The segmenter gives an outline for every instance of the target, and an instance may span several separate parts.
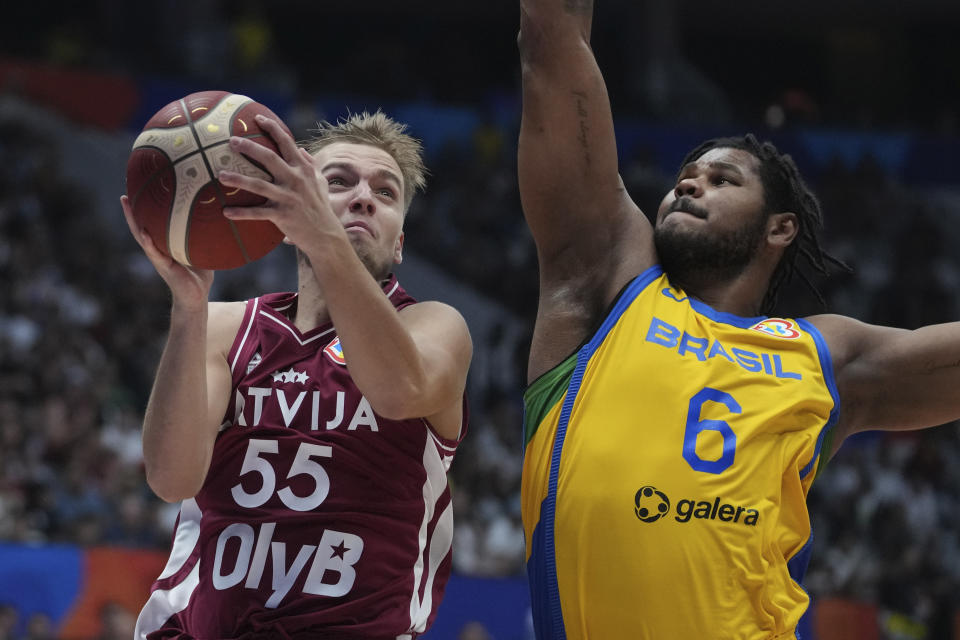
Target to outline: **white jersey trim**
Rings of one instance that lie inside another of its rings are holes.
[[[261,309],[260,314],[276,323],[288,331],[293,338],[302,346],[321,338],[333,332],[334,328],[332,327],[323,332],[305,340],[302,340],[294,329],[287,323],[273,316]]]
[[[394,294],[392,293],[395,293],[399,287],[399,280],[396,280],[393,286],[390,290],[390,291],[385,294],[388,298]]]
[[[134,636],[135,640],[146,640],[147,635],[161,628],[170,617],[186,608],[194,591],[199,584],[200,563],[197,562],[185,580],[169,590],[154,590],[138,617]]]
[[[237,351],[233,361],[231,364],[231,373],[234,373],[236,365],[250,332],[256,318],[257,311],[260,301],[259,299],[254,299],[253,304],[253,309],[250,316],[250,319],[245,330],[242,338],[240,342],[237,346]]]
[[[445,444],[435,432],[426,420],[421,419],[427,427],[429,433],[438,447],[445,453],[451,454],[451,455],[455,453],[458,445],[454,445],[452,446]],[[462,423],[461,425],[461,433],[462,431]],[[458,434],[458,440],[460,435]]]
[[[144,640],[148,634],[158,629],[174,614],[185,609],[193,592],[199,583],[199,574],[200,564],[199,559],[185,579],[170,589],[153,591],[140,613],[136,624],[135,639]],[[170,577],[183,568],[199,541],[202,512],[193,498],[182,501],[180,515],[169,559],[158,580]]]
[[[183,567],[196,546],[200,536],[200,521],[202,517],[202,512],[193,498],[182,501],[179,520],[175,534],[170,556],[166,565],[157,580],[164,579],[173,575]]]
[[[437,522],[429,548],[428,553],[429,568],[424,587],[424,599],[420,609],[420,616],[416,623],[416,631],[421,633],[426,630],[426,625],[433,608],[432,600],[433,584],[440,565],[451,549],[453,533],[453,507],[451,502],[446,507]]]
[[[413,587],[410,608],[411,631],[418,633],[425,631],[427,621],[432,610],[432,587],[437,568],[449,552],[452,544],[452,508],[449,503],[431,535],[428,529],[435,513],[437,501],[443,494],[447,485],[446,469],[443,461],[433,442],[433,433],[427,428],[427,435],[424,439],[423,466],[426,472],[426,477],[423,487],[424,513],[420,528],[417,560],[413,568]],[[422,584],[424,588],[424,597],[422,602],[419,596]],[[424,553],[426,549],[427,566],[424,572]]]

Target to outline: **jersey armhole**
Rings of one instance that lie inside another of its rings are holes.
[[[577,361],[579,349],[571,354],[561,363],[537,378],[525,391],[523,397],[524,410],[523,421],[523,449],[533,437],[538,427],[542,422],[544,417],[549,411],[564,395],[570,383]]]
[[[457,438],[455,439],[446,438],[440,435],[432,424],[425,418],[421,419],[431,434],[438,443],[452,454],[463,440],[468,430],[469,418],[469,409],[467,396],[466,392],[463,393],[462,400],[461,426]]]
[[[254,298],[246,301],[246,305],[241,323],[228,354],[228,360],[234,384],[238,381],[237,366],[238,362],[245,349],[248,345],[255,321],[257,312],[261,302],[260,298]]]
[[[638,282],[642,282],[641,290],[663,273],[662,269],[659,265],[655,264],[625,284],[606,308],[578,346],[562,361],[536,378],[527,385],[527,392],[531,389],[542,379],[549,376],[555,370],[564,366],[567,361],[578,353],[581,349],[592,341],[626,293]]]
[[[831,454],[833,446],[833,442],[835,438],[836,430],[832,428],[827,431],[819,454],[819,458],[814,475],[814,482],[819,478],[821,474],[826,468],[831,458]]]
[[[816,348],[825,385],[834,403],[827,420],[818,436],[813,459],[801,470],[801,478],[805,477],[810,471],[814,470],[814,480],[825,468],[832,450],[835,433],[835,426],[838,422],[841,408],[839,393],[836,383],[830,351],[825,340],[817,327],[807,320],[802,318],[796,318],[798,325],[812,337]]]

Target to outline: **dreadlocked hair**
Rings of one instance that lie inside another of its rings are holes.
[[[746,151],[759,160],[759,173],[763,187],[767,213],[782,212],[793,212],[797,215],[799,228],[796,239],[786,249],[772,276],[761,305],[761,312],[768,316],[774,309],[781,286],[792,281],[795,276],[799,276],[821,304],[826,308],[826,301],[816,286],[798,265],[801,257],[814,270],[823,275],[829,275],[829,264],[848,272],[853,271],[847,264],[825,251],[821,245],[818,233],[823,227],[823,215],[820,202],[804,181],[791,155],[781,153],[771,142],[759,142],[754,135],[748,134],[742,137],[731,137],[708,140],[688,153],[680,167],[695,161],[710,149],[719,148],[731,148]]]

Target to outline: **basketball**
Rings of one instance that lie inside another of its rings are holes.
[[[270,180],[271,176],[257,163],[229,148],[228,141],[232,135],[246,137],[277,151],[274,141],[257,126],[254,116],[260,113],[283,123],[270,109],[248,97],[223,91],[203,91],[188,95],[165,106],[150,119],[136,139],[127,164],[126,184],[134,218],[149,233],[158,249],[183,265],[204,269],[233,269],[263,257],[282,241],[283,235],[270,221],[230,220],[221,213],[225,206],[257,205],[265,201],[262,197],[242,190],[224,188],[215,177],[221,169]]]

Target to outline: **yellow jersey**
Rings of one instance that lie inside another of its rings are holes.
[[[805,319],[747,318],[720,312],[672,287],[658,265],[635,278],[618,297],[600,327],[576,353],[531,384],[525,394],[525,427],[522,498],[527,564],[538,639],[750,640],[792,638],[810,600],[800,583],[808,561],[812,537],[806,498],[828,444],[840,408],[829,353],[821,334]]]

